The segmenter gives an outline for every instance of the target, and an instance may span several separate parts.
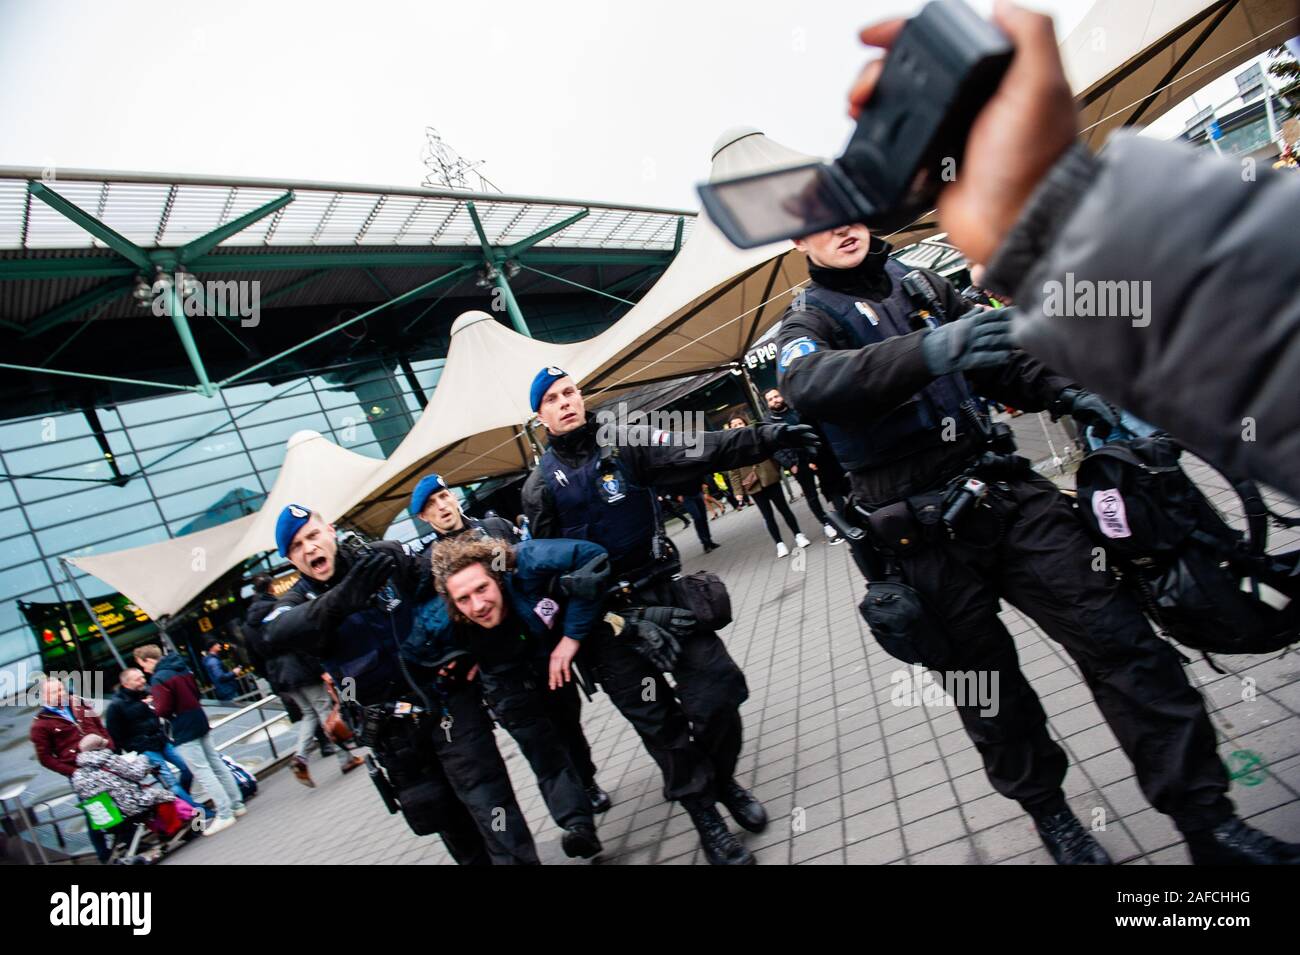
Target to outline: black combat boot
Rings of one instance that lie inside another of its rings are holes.
[[[1213,829],[1187,835],[1187,841],[1193,865],[1300,865],[1300,845],[1281,841],[1249,826],[1240,819],[1233,817]]]
[[[752,833],[760,833],[767,827],[768,817],[763,806],[755,797],[732,779],[726,782],[720,789],[720,801],[728,810],[735,821],[743,828]]]
[[[597,836],[593,826],[583,823],[579,823],[566,830],[562,838],[562,848],[565,854],[570,857],[592,858],[601,852],[602,846]]]
[[[746,865],[756,863],[752,853],[742,845],[727,828],[715,805],[697,797],[682,799],[682,804],[690,816],[699,834],[706,857],[711,865]]]
[[[601,788],[598,784],[594,781],[585,787],[585,792],[590,802],[591,808],[593,813],[598,814],[604,813],[610,809],[612,805],[612,800],[608,793]]]
[[[1032,816],[1040,837],[1056,863],[1060,865],[1112,865],[1112,860],[1104,849],[1084,827],[1069,808]]]

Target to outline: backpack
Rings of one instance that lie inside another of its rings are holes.
[[[258,790],[258,783],[256,778],[248,769],[222,753],[221,758],[226,767],[234,776],[239,787],[242,798],[247,799],[256,794]]]
[[[1145,611],[1163,635],[1202,653],[1270,653],[1300,639],[1300,550],[1276,555],[1267,554],[1268,517],[1280,526],[1300,526],[1300,520],[1280,517],[1267,509],[1256,485],[1248,480],[1228,481],[1241,498],[1249,529],[1244,534],[1226,523],[1178,462],[1183,449],[1170,435],[1159,432],[1143,437],[1118,427],[1111,440],[1085,455],[1076,474],[1078,513],[1090,535],[1105,549],[1122,581],[1133,588]]]

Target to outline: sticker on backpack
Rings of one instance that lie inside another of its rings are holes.
[[[1091,497],[1092,508],[1101,532],[1110,539],[1119,539],[1132,537],[1132,533],[1128,523],[1124,501],[1117,488],[1097,490]]]

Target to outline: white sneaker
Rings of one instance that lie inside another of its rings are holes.
[[[778,542],[776,551],[778,560],[785,557],[789,554],[789,548],[782,542]]]
[[[248,810],[246,806],[241,806],[238,808],[233,810],[233,815],[236,817],[241,817],[247,814]]]
[[[795,533],[795,544],[801,548],[806,548],[810,546],[811,542],[803,533]]]
[[[829,544],[834,545],[842,544],[843,540],[834,526],[828,523],[824,527],[824,532]]]
[[[209,821],[205,826],[202,833],[205,837],[214,835],[235,825],[236,819],[233,816],[225,818],[217,818]]]

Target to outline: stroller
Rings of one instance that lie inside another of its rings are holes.
[[[77,755],[78,767],[72,778],[73,786],[81,800],[78,805],[85,815],[88,828],[104,834],[110,844],[106,864],[153,864],[202,829],[192,824],[197,812],[190,805],[176,798],[156,779],[156,769],[143,757],[117,755],[105,749],[90,749]]]

